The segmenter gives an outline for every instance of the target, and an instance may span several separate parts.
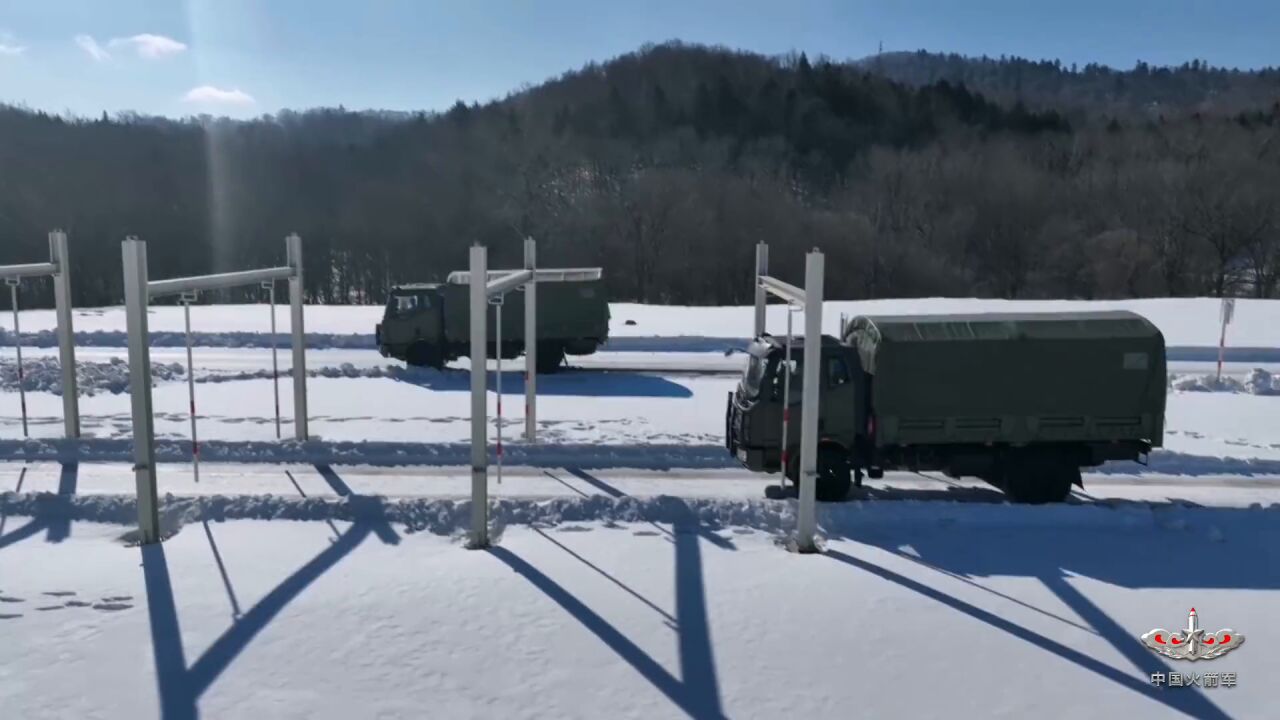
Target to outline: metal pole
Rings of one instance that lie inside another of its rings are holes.
[[[1234,299],[1228,298],[1223,298],[1221,302],[1220,312],[1221,328],[1218,357],[1216,383],[1220,385],[1225,352],[1225,339],[1227,330],[1227,326],[1231,321],[1233,317],[1234,305]]]
[[[134,469],[137,494],[140,542],[144,544],[157,542],[159,538],[158,506],[154,457],[154,431],[152,414],[151,379],[148,341],[147,296],[147,256],[145,243],[134,237],[130,237],[122,244],[132,416]]]
[[[304,281],[304,270],[301,238],[296,234],[291,234],[286,239],[287,261],[294,274],[289,279],[289,286],[291,310],[292,370],[294,405],[295,438],[299,441],[305,441],[309,438],[307,411],[307,378],[305,356],[305,334],[303,305],[305,288]]]
[[[278,350],[275,304],[275,281],[268,281],[263,283],[263,287],[267,288],[269,292],[271,344],[273,367],[273,382],[275,417],[275,425],[276,435],[278,440],[282,438],[279,391]]]
[[[183,293],[180,300],[184,310],[185,341],[187,362],[187,374],[189,393],[189,410],[190,418],[194,481],[199,483],[199,449],[195,400],[190,319],[190,305],[197,300],[197,293],[193,291],[189,293]]]
[[[486,248],[475,244],[470,250],[470,325],[471,395],[471,423],[472,507],[470,548],[486,548],[489,543],[487,520],[487,492],[486,373],[486,319],[487,299],[485,281],[487,277],[487,261]]]
[[[500,294],[495,297],[495,319],[496,395],[496,477],[498,484],[502,482],[503,448],[502,443],[502,423],[503,417],[502,402],[502,320],[503,296]]]
[[[17,365],[17,374],[20,399],[23,434],[24,438],[29,437],[27,410],[25,395],[21,337],[19,322],[18,289],[21,278],[6,278],[6,283],[10,286],[14,328],[14,337]]]
[[[805,289],[805,322],[801,442],[801,481],[799,497],[797,548],[799,552],[816,552],[816,496],[820,376],[822,336],[822,313],[824,268],[823,255],[816,249],[806,256]]]
[[[793,320],[794,306],[789,303],[787,307],[787,321],[784,368],[784,383],[782,421],[781,462],[782,474],[781,487],[785,489],[787,479],[788,463],[790,456],[788,449],[789,438],[790,396],[790,388],[793,329]]]
[[[754,327],[753,338],[757,338],[764,334],[766,327],[766,318],[765,314],[767,297],[765,289],[761,285],[760,278],[768,273],[768,247],[765,243],[761,242],[756,245],[756,274],[754,286],[755,290]]]
[[[49,234],[51,260],[57,265],[58,271],[54,275],[55,312],[57,320],[57,332],[62,382],[62,393],[65,435],[68,440],[80,437],[80,427],[78,405],[78,384],[75,358],[70,266],[66,234],[58,229]]]
[[[524,240],[524,268],[533,271],[534,275],[525,286],[525,353],[526,359],[525,382],[525,440],[530,443],[536,442],[536,404],[537,358],[536,305],[537,292],[536,271],[536,243],[531,237]]]

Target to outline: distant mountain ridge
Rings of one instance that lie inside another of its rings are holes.
[[[969,57],[951,53],[890,51],[856,60],[852,65],[912,87],[941,82],[964,83],[968,88],[1005,104],[1020,101],[1033,108],[1052,108],[1068,112],[1086,110],[1107,113],[1158,113],[1165,109],[1226,114],[1272,109],[1280,100],[1280,67],[1241,70],[1216,67],[1196,58],[1177,66],[1154,66],[1138,60],[1130,69],[1118,69],[1094,63],[1079,66],[1052,60],[1033,60],[1017,57]]]

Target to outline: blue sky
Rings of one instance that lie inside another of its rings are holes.
[[[442,109],[457,99],[484,101],[577,67],[636,49],[643,43],[677,39],[776,54],[795,50],[842,59],[866,57],[882,42],[886,50],[927,50],[1061,59],[1065,63],[1094,61],[1128,69],[1139,58],[1155,64],[1176,64],[1197,57],[1218,65],[1245,67],[1280,65],[1280,0],[1109,0],[905,0],[874,2],[855,0],[722,1],[496,0],[255,0],[0,0],[0,101],[84,116],[126,110],[174,116],[205,112],[244,117],[290,108],[344,105],[349,108]]]

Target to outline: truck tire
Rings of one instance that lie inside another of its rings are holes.
[[[1001,485],[1006,495],[1016,503],[1039,504],[1064,501],[1070,494],[1072,485],[1080,482],[1080,468],[1055,458],[1032,457],[1018,457],[1006,460],[1002,469]]]
[[[406,362],[411,365],[439,369],[443,368],[444,362],[438,347],[424,342],[418,342],[409,347],[406,354]]]
[[[848,456],[841,448],[834,446],[821,446],[818,451],[816,499],[821,502],[839,502],[846,499],[853,484]],[[799,488],[800,483],[799,460],[798,450],[789,459],[786,475]]]
[[[538,343],[536,365],[536,371],[540,374],[552,374],[558,372],[565,360],[564,347],[558,343]]]

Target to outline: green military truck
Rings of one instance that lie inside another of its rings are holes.
[[[406,361],[410,365],[442,368],[448,361],[467,356],[470,350],[470,310],[469,285],[460,277],[451,276],[449,282],[399,285],[391,290],[382,322],[376,326],[376,341],[382,355]],[[587,355],[595,352],[607,339],[610,316],[602,282],[597,271],[593,280],[537,283],[537,373],[557,372],[567,355]],[[506,293],[504,298],[501,354],[502,358],[515,358],[524,351],[524,291],[515,290]],[[496,357],[496,307],[488,305],[488,357]]]
[[[1003,490],[1013,501],[1038,503],[1064,500],[1081,480],[1081,469],[1112,460],[1144,460],[1151,449],[1162,445],[1167,380],[1164,339],[1157,328],[1141,316],[1127,312],[857,317],[845,325],[842,340],[823,336],[816,497],[829,501],[843,499],[865,473],[876,479],[886,470],[933,471],[980,478]],[[726,409],[726,442],[729,452],[750,470],[777,473],[781,469],[785,345],[780,338],[765,336],[751,343],[747,368]],[[786,476],[798,482],[803,352],[801,340],[793,340]]]

